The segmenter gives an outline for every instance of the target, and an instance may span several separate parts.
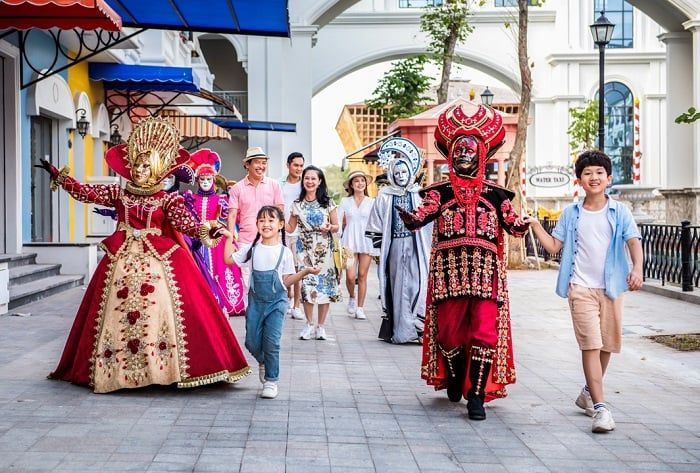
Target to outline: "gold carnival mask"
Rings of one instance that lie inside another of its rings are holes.
[[[175,162],[178,155],[180,137],[177,128],[170,121],[157,117],[152,117],[141,121],[134,128],[129,137],[127,145],[127,159],[131,174],[133,184],[139,187],[148,188],[157,184],[162,178],[165,172],[171,169]]]

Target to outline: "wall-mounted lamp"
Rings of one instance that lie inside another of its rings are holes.
[[[493,102],[494,98],[494,95],[487,86],[484,91],[480,94],[481,100],[484,105],[491,106]]]
[[[76,114],[81,113],[81,114],[76,123],[76,127],[77,131],[83,139],[87,133],[90,123],[86,118],[86,109],[80,108],[76,110]]]
[[[112,126],[112,132],[110,136],[109,142],[110,146],[116,146],[123,143],[121,134],[119,132],[119,126],[115,124],[113,125]]]

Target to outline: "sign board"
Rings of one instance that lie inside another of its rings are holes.
[[[528,182],[535,187],[552,188],[565,186],[569,184],[571,180],[571,175],[566,168],[534,168],[530,170]]]

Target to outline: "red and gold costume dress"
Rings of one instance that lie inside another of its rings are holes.
[[[102,393],[154,384],[166,385],[176,383],[180,387],[190,387],[222,381],[234,382],[250,373],[247,362],[225,316],[187,250],[178,242],[176,231],[206,241],[211,240],[211,226],[197,221],[185,206],[182,195],[157,190],[149,195],[129,183],[125,190],[117,185],[85,185],[53,168],[51,172],[54,184],[62,187],[77,200],[115,208],[118,222],[117,231],[100,243],[106,254],[100,262],[89,284],[75,319],[59,364],[50,377],[93,387],[95,392]],[[124,162],[125,144],[109,150],[106,158],[111,167],[120,175],[128,175],[128,165]],[[180,150],[179,156],[185,160],[186,151]]]
[[[515,382],[506,272],[506,232],[516,236],[523,236],[528,228],[517,215],[511,203],[512,193],[484,179],[486,160],[502,143],[505,135],[500,114],[481,105],[474,115],[469,116],[459,106],[448,109],[440,116],[435,135],[437,148],[447,157],[451,180],[430,186],[421,191],[422,205],[411,214],[403,213],[402,218],[409,229],[417,229],[433,221],[433,239],[428,278],[428,292],[421,376],[437,389],[447,388],[450,400],[457,401],[464,396],[471,402],[482,402],[506,395],[505,385]],[[454,161],[459,156],[473,164],[472,175],[466,177],[455,172]]]

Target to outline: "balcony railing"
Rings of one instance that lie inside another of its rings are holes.
[[[681,287],[683,291],[692,291],[696,288],[700,288],[700,226],[691,226],[687,220],[680,225],[644,224],[639,225],[642,241],[644,262],[643,267],[643,274],[644,280],[658,280],[663,285],[669,284]],[[561,261],[561,251],[556,255],[549,255],[538,241],[537,246],[537,254],[546,260]],[[542,225],[550,234],[556,225],[556,220],[543,219]],[[535,256],[532,239],[526,238],[527,256]]]
[[[537,252],[537,256],[542,258],[546,261],[552,261],[561,262],[561,250],[557,253],[553,255],[547,252],[539,241],[535,237]],[[544,229],[551,234],[556,225],[559,220],[551,219],[545,217],[541,222]],[[533,239],[528,236],[526,239],[526,246],[527,256],[535,256],[535,251],[533,245]]]
[[[241,114],[244,120],[248,118],[247,91],[232,91],[214,90],[213,93],[218,96],[226,100],[236,106],[236,107]],[[214,106],[215,110],[218,115],[229,115],[232,113],[224,107],[220,106]]]
[[[700,226],[691,226],[689,221],[684,221],[679,225],[643,224],[639,225],[642,236],[642,242],[644,254],[644,267],[643,271],[644,279],[659,280],[662,285],[668,284],[680,286],[683,291],[692,291],[700,286]]]

